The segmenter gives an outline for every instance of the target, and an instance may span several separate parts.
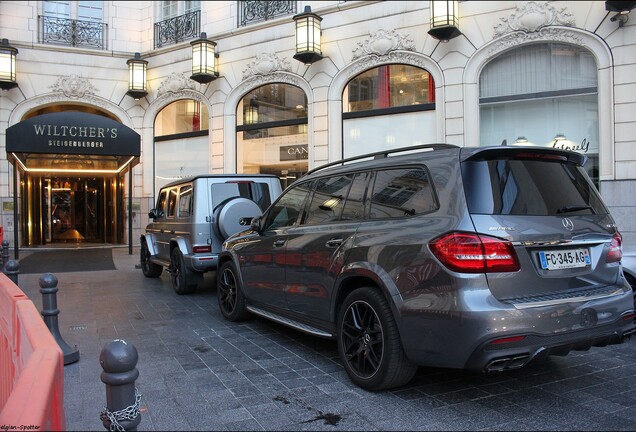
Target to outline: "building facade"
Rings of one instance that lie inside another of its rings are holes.
[[[136,244],[161,186],[171,180],[206,173],[276,173],[285,185],[321,164],[378,150],[441,142],[464,146],[527,144],[571,149],[588,155],[587,168],[609,207],[626,242],[636,243],[636,165],[636,18],[627,13],[634,2],[572,1],[462,1],[457,4],[457,36],[444,41],[430,35],[431,1],[1,1],[0,6],[0,35],[16,50],[16,86],[0,91],[0,194],[4,238],[25,248],[66,241]],[[321,19],[321,44],[317,58],[296,60],[296,20],[308,6]],[[202,34],[215,44],[217,72],[207,84],[193,80],[193,44]],[[129,60],[136,55],[147,65],[146,90],[140,93],[129,92]],[[616,10],[616,3],[627,5],[624,14]]]

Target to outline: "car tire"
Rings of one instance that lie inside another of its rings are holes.
[[[390,307],[382,293],[377,289],[369,287],[363,287],[354,291],[347,296],[339,313],[337,329],[337,340],[340,357],[351,380],[358,386],[367,390],[376,391],[399,387],[411,381],[418,368],[408,360],[402,346],[398,329]]]
[[[246,308],[245,298],[243,292],[238,276],[235,265],[230,261],[226,261],[220,268],[217,274],[217,296],[220,310],[225,319],[234,322],[242,321],[248,319],[250,315]]]
[[[180,295],[189,294],[195,291],[197,287],[200,278],[195,278],[195,274],[186,268],[184,259],[182,253],[178,247],[175,247],[171,253],[171,265],[170,267],[172,284],[175,292]]]
[[[140,265],[143,273],[145,277],[152,278],[156,278],[160,276],[163,270],[163,266],[150,262],[150,252],[147,245],[145,240],[142,240],[141,244],[140,253]]]

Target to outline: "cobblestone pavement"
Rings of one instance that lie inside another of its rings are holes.
[[[225,321],[220,314],[211,277],[192,295],[180,296],[173,293],[167,272],[157,279],[146,279],[135,266],[138,260],[137,248],[131,256],[126,248],[113,248],[113,255],[117,271],[57,273],[60,330],[65,341],[80,350],[80,362],[65,366],[65,409],[68,430],[104,430],[99,418],[106,402],[105,386],[100,379],[99,355],[104,345],[115,339],[123,339],[137,348],[139,356],[137,385],[142,397],[140,430],[572,430],[636,430],[636,339],[619,346],[598,348],[559,357],[515,371],[487,375],[454,370],[422,368],[407,387],[373,394],[351,384],[339,361],[335,342],[312,337],[259,318],[240,324]],[[38,282],[40,275],[25,274],[19,276],[19,285],[41,311],[42,305]]]

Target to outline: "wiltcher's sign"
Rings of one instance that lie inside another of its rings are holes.
[[[79,112],[59,112],[32,117],[8,128],[6,132],[6,152],[21,153],[48,153],[119,156],[140,156],[140,137],[138,133],[124,125],[106,117],[98,115]]]

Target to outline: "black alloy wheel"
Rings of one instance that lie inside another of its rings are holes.
[[[151,278],[155,278],[160,276],[163,270],[163,267],[150,261],[150,252],[147,245],[145,240],[142,240],[140,252],[140,265],[143,273],[145,277]]]
[[[217,294],[220,311],[227,320],[235,322],[244,320],[249,317],[249,313],[246,308],[245,303],[245,299],[239,282],[234,264],[228,260],[221,266],[217,280]]]
[[[343,320],[343,327],[341,337],[347,363],[351,369],[357,376],[367,379],[371,377],[377,373],[381,363],[384,353],[384,337],[381,323],[377,314],[373,308],[366,302],[360,300],[354,302],[348,307]]]
[[[359,386],[368,390],[382,390],[401,386],[409,382],[417,371],[417,367],[408,360],[402,346],[398,329],[390,307],[383,295],[377,288],[365,287],[356,290],[349,294],[345,300],[339,316],[337,333],[339,353],[350,379]]]

